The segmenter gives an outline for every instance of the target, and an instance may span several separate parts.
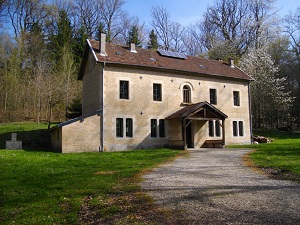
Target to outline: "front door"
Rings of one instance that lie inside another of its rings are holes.
[[[194,141],[192,129],[192,121],[188,120],[185,122],[187,123],[186,132],[186,140],[187,148],[194,148]]]

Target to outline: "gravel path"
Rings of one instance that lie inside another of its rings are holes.
[[[250,151],[246,150],[228,149],[202,149],[200,150],[191,150],[189,155],[177,159],[173,162],[162,166],[143,176],[144,180],[141,184],[146,193],[153,197],[156,203],[162,206],[170,207],[176,210],[182,210],[187,220],[187,224],[294,224],[300,224],[300,184],[294,182],[282,180],[274,180],[265,175],[246,166],[241,157]]]

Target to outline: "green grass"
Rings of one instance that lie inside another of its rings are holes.
[[[50,133],[47,129],[48,124],[46,123],[41,123],[39,124],[35,123],[25,122],[23,123],[4,123],[0,124],[0,149],[4,149],[5,147],[6,140],[11,140],[11,133],[17,133],[17,140],[21,140],[22,142],[23,149],[34,150],[44,150],[49,151],[51,150],[50,146],[51,144]]]
[[[49,152],[34,152],[18,150],[0,150],[0,157],[1,170],[0,177],[0,224],[73,224],[77,223],[81,205],[85,202],[86,198],[91,197],[97,199],[94,203],[97,204],[102,201],[107,201],[110,195],[117,195],[121,193],[135,191],[139,188],[135,185],[130,185],[127,180],[135,175],[164,161],[173,156],[177,155],[180,152],[164,149],[158,150],[144,150],[123,152],[103,153],[56,154]],[[102,209],[102,214],[110,217],[119,212],[119,205],[112,205]]]
[[[300,177],[300,134],[298,133],[269,132],[264,132],[260,131],[255,133],[256,134],[269,137],[274,141],[271,143],[259,144],[255,145],[233,146],[236,147],[240,147],[253,148],[257,150],[250,153],[250,158],[256,166],[264,168],[271,168],[282,172],[282,175],[293,173],[293,177],[299,179]]]
[[[165,149],[151,150],[140,150],[121,152],[81,153],[73,154],[60,154],[44,151],[32,150],[8,150],[0,149],[0,224],[85,224],[95,220],[102,224],[145,224],[141,218],[141,208],[145,208],[144,212],[152,211],[146,205],[148,200],[145,195],[139,194],[141,188],[136,184],[139,179],[137,175],[166,161],[182,152]],[[42,129],[38,126],[27,124],[19,124],[15,126],[9,125],[0,126],[0,136],[12,132],[25,132],[30,134],[35,129]]]

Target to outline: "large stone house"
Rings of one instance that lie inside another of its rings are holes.
[[[169,147],[178,149],[209,147],[220,147],[230,144],[249,144],[251,139],[250,92],[249,88],[252,78],[236,67],[231,59],[227,62],[194,57],[168,51],[136,48],[133,43],[128,47],[105,42],[105,34],[101,34],[101,41],[87,40],[84,56],[78,78],[83,81],[83,91],[82,102],[83,116],[73,120],[62,123],[52,130],[52,141],[53,149],[60,152],[107,151]]]

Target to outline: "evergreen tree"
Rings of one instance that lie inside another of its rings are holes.
[[[83,54],[86,42],[86,41],[88,38],[88,34],[85,27],[83,26],[82,25],[75,35],[74,40],[75,38],[75,43],[73,49],[74,54],[76,63],[79,67],[79,65],[81,62],[81,61]]]
[[[157,36],[154,31],[155,30],[152,30],[149,36],[148,49],[156,49],[154,50],[158,49],[158,45]]]
[[[49,45],[49,49],[52,53],[55,62],[59,62],[61,59],[64,46],[68,46],[68,48],[72,48],[74,45],[73,32],[71,24],[71,22],[66,11],[64,10],[60,10],[59,13],[59,18],[56,25],[56,30],[51,34],[49,38],[50,42]]]
[[[138,29],[137,25],[133,25],[130,31],[129,30],[128,41],[129,43],[127,44],[134,43],[135,43],[137,47],[141,47],[141,42],[139,38]]]
[[[82,116],[82,107],[81,98],[80,98],[76,97],[78,98],[73,99],[72,103],[71,101],[69,108],[68,106],[68,111],[66,115],[67,119],[71,119]]]

